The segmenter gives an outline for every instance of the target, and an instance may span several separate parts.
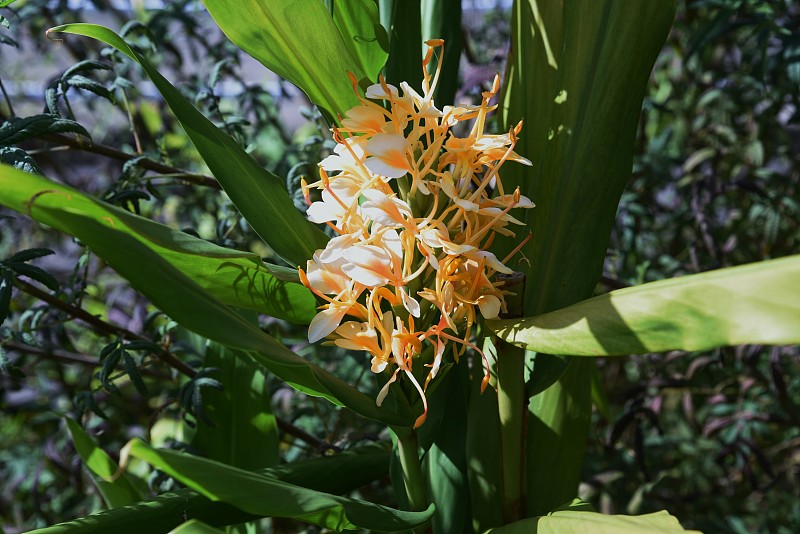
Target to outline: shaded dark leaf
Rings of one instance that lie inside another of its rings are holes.
[[[41,283],[50,289],[54,291],[58,290],[59,285],[56,279],[49,273],[38,267],[24,263],[15,262],[7,265],[9,268],[20,275],[26,276]]]
[[[0,163],[10,165],[17,169],[31,173],[42,174],[35,160],[25,151],[17,147],[0,146]]]
[[[0,324],[2,324],[9,315],[10,302],[13,283],[13,274],[9,271],[5,270],[0,280]]]
[[[61,78],[65,80],[72,77],[79,73],[97,70],[105,70],[109,71],[113,69],[111,66],[105,63],[95,60],[85,60],[77,63],[65,71]]]
[[[31,248],[19,252],[4,260],[8,264],[18,262],[24,263],[41,257],[54,254],[54,251],[46,248]]]
[[[17,144],[25,140],[56,133],[76,133],[90,139],[91,137],[86,129],[75,121],[63,118],[55,114],[40,114],[24,118],[12,117],[0,126],[0,145],[10,145]]]
[[[113,93],[103,85],[82,75],[73,75],[66,79],[62,79],[62,82],[68,86],[91,92],[107,100],[113,104],[115,100]]]
[[[122,355],[123,367],[130,378],[134,386],[141,396],[148,397],[148,392],[144,382],[134,359],[128,352],[123,350]]]

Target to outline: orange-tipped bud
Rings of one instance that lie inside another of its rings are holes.
[[[493,82],[491,92],[496,95],[500,88],[500,78],[499,74],[495,74],[495,76]]]
[[[312,203],[310,199],[310,194],[309,187],[305,179],[306,178],[301,178],[300,182],[301,188],[302,193],[307,204],[310,206]]]
[[[387,97],[391,105],[393,107],[395,103],[394,99],[394,95],[390,89],[388,84],[382,74],[379,74],[379,82]]]
[[[487,373],[484,377],[481,382],[480,391],[482,393],[484,393],[490,381],[490,375]]]
[[[300,280],[303,285],[309,289],[312,289],[310,283],[304,270],[298,266],[298,273]]]
[[[430,47],[436,47],[443,46],[445,41],[443,40],[445,39],[430,39],[426,41],[425,40],[425,44]]]
[[[358,80],[354,74],[348,70],[347,74],[351,82],[353,90],[356,94],[357,96],[361,96],[360,93],[358,84]]]
[[[423,413],[422,415],[418,417],[414,424],[413,429],[417,429],[420,428],[425,421],[427,417],[427,413]]]
[[[323,185],[326,189],[330,187],[330,182],[329,177],[326,171],[321,167],[319,169],[320,179]]]

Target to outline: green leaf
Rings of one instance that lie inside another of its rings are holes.
[[[605,254],[621,193],[631,174],[633,145],[648,77],[671,25],[675,8],[674,0],[658,0],[642,3],[584,0],[545,2],[538,0],[516,0],[512,20],[512,42],[501,109],[502,122],[509,128],[523,118],[528,121],[514,150],[533,161],[533,168],[505,165],[502,174],[506,191],[517,187],[538,206],[520,215],[535,234],[509,266],[526,273],[525,315],[534,316],[556,310],[590,297],[602,270]],[[528,514],[542,514],[576,494],[580,472],[579,467],[565,475],[562,466],[581,466],[588,425],[588,413],[567,415],[558,411],[568,407],[589,410],[590,362],[573,362],[559,384],[541,394],[530,415],[543,423],[529,435],[528,448],[542,450],[548,435],[554,433],[570,446],[561,463],[552,463],[550,453],[538,454],[529,450],[528,492],[539,496],[534,504],[529,500]],[[519,239],[498,240],[496,253],[502,258],[519,243]],[[543,419],[535,410],[546,412],[549,419]],[[559,481],[558,487],[547,487],[554,481]],[[587,379],[577,379],[584,372]]]
[[[35,160],[25,151],[16,147],[0,146],[0,163],[10,165],[18,169],[31,173],[42,174]]]
[[[92,437],[87,434],[80,424],[70,418],[65,418],[75,448],[83,461],[93,474],[93,478],[107,506],[111,508],[132,504],[141,500],[144,495],[139,492],[126,474],[115,479],[113,478],[118,470],[118,466],[97,444]]]
[[[556,383],[544,392],[532,398],[529,405],[526,460],[528,476],[527,499],[527,513],[531,515],[552,509],[564,500],[560,496],[570,493],[574,494],[582,473],[582,459],[586,442],[586,431],[591,419],[591,367],[594,361],[571,358],[566,370]]]
[[[31,248],[16,253],[5,260],[5,263],[26,262],[43,257],[54,254],[54,251],[44,248]]]
[[[210,389],[203,394],[204,414],[215,424],[213,428],[204,424],[199,424],[190,443],[206,457],[236,467],[248,470],[256,470],[277,464],[279,440],[276,421],[271,410],[270,395],[263,371],[245,354],[212,342],[207,345],[203,363],[205,368],[214,368],[219,371],[214,375],[222,384],[225,390]]]
[[[460,0],[421,0],[421,34],[423,42],[430,39],[445,39],[443,58],[435,55],[429,68],[435,69],[439,61],[443,66],[434,96],[435,101],[440,109],[445,105],[455,104],[455,98],[459,85],[459,70],[462,47],[462,12]]]
[[[430,502],[442,504],[433,518],[431,525],[434,532],[467,532],[471,530],[470,518],[472,517],[468,479],[468,468],[464,445],[467,432],[467,394],[463,385],[468,384],[467,365],[461,365],[439,380],[446,379],[446,384],[441,384],[429,399],[432,409],[442,409],[441,421],[434,432],[433,441],[422,462],[422,470],[427,483],[427,495]]]
[[[172,530],[169,534],[225,534],[225,531],[214,528],[203,522],[195,519],[192,519]]]
[[[221,301],[232,306],[249,309],[294,322],[308,324],[316,312],[316,299],[303,285],[283,281],[269,272],[270,266],[264,264],[256,254],[227,249],[130,213],[40,176],[29,174],[0,165],[0,203],[62,231],[70,233],[62,215],[67,212],[100,221],[111,231],[137,239],[139,246],[147,247]],[[32,211],[32,204],[49,209]]]
[[[59,285],[57,280],[49,273],[38,267],[24,263],[15,263],[17,262],[8,264],[8,268],[20,275],[22,275],[37,281],[54,291],[58,289]]]
[[[528,534],[532,533],[543,534],[581,534],[587,532],[594,534],[667,534],[693,532],[700,534],[695,531],[685,531],[676,518],[665,511],[657,512],[640,516],[606,515],[594,512],[565,510],[554,512],[546,516],[527,519],[505,526],[489,530],[487,534]]]
[[[468,417],[465,449],[468,466],[468,477],[472,510],[472,532],[484,532],[489,528],[502,524],[502,482],[499,475],[502,471],[499,411],[497,393],[493,387],[489,387],[482,393],[480,392],[482,373],[474,373],[470,382],[470,398],[468,406]],[[481,365],[481,362],[473,360],[473,365]]]
[[[197,519],[216,527],[238,524],[259,518],[227,504],[213,501],[189,489],[182,489],[159,496],[152,500],[103,512],[57,525],[34,531],[37,534],[105,534],[109,532],[116,534],[141,534],[143,525],[147,525],[148,533],[165,533],[189,519]],[[346,494],[363,485],[385,476],[388,470],[389,452],[387,448],[377,445],[370,445],[332,456],[298,462],[260,471],[264,475],[293,484],[329,493]]]
[[[7,270],[3,270],[0,279],[0,325],[3,323],[10,313],[10,304],[14,278],[13,273]]]
[[[406,80],[413,89],[421,86],[422,76],[421,65],[423,57],[422,25],[421,18],[421,0],[379,0],[382,22],[388,34],[390,49],[389,57],[386,64],[385,76],[388,83],[397,84]]]
[[[304,218],[296,209],[284,186],[282,179],[264,169],[230,136],[215,126],[206,118],[141,55],[135,51],[115,33],[102,26],[90,24],[70,24],[52,28],[49,32],[73,33],[97,39],[115,48],[140,64],[162,95],[213,174],[242,214],[258,234],[272,249],[292,266],[304,265],[316,249],[323,248],[327,240],[326,235]],[[238,2],[227,6],[233,11],[239,6]]]
[[[294,518],[338,531],[361,528],[389,531],[396,531],[416,527],[428,521],[434,512],[433,504],[425,512],[405,512],[353,499],[336,496],[292,485],[261,474],[241,470],[205,459],[171,451],[153,449],[140,440],[134,440],[128,446],[128,453],[149,463],[214,501],[227,502],[248,513],[263,516]]]
[[[73,74],[68,77],[64,75],[61,80],[61,83],[69,87],[73,87],[79,89],[90,92],[113,103],[115,102],[113,93],[100,83],[78,74]]]
[[[28,117],[11,117],[0,126],[0,145],[14,145],[26,140],[54,133],[76,133],[90,139],[90,135],[83,126],[72,120],[66,119],[54,114],[41,114]]]
[[[612,419],[610,403],[603,382],[603,378],[597,366],[592,366],[591,387],[591,393],[592,403],[600,415],[609,423]]]
[[[28,201],[28,213],[37,220],[58,220],[61,230],[77,237],[111,265],[139,291],[173,319],[194,332],[230,347],[244,350],[259,363],[298,390],[311,395],[324,397],[332,402],[346,406],[365,417],[400,426],[410,426],[413,420],[410,413],[399,414],[376,406],[375,401],[337,377],[297,355],[226,306],[160,256],[159,252],[144,245],[132,235],[115,229],[111,221],[64,209],[62,195],[42,194]],[[6,167],[9,175],[21,172]],[[24,177],[32,176],[22,173]]]
[[[590,296],[600,275],[619,199],[631,174],[633,145],[646,83],[673,19],[675,7],[672,0],[660,0],[632,5],[596,0],[566,0],[562,2],[542,2],[538,0],[517,0],[512,18],[513,39],[501,112],[507,128],[524,118],[526,122],[515,150],[533,161],[533,167],[504,165],[503,178],[506,191],[518,186],[538,207],[520,214],[536,233],[522,250],[531,263],[521,262],[512,266],[520,270],[530,264],[524,309],[528,316],[552,311]],[[548,47],[559,68],[555,69],[548,62]],[[505,240],[505,247],[510,250],[517,241]]]
[[[586,356],[626,355],[675,350],[697,351],[721,346],[745,344],[779,345],[800,343],[800,254],[790,257],[660,281],[614,291],[538,317],[488,322],[503,339],[535,351]]]
[[[344,43],[350,56],[358,65],[364,76],[359,76],[358,71],[352,71],[360,81],[364,77],[371,82],[377,82],[378,76],[388,58],[388,38],[384,29],[379,20],[378,6],[374,0],[350,0],[340,1],[333,0],[332,5],[333,21],[343,38]],[[327,80],[319,79],[323,84]],[[353,87],[350,87],[350,95]]]
[[[220,530],[200,521],[196,519],[192,519],[172,530],[169,534],[225,534],[225,530]]]
[[[365,79],[375,82],[388,54],[382,49],[377,9],[373,0],[353,0],[332,3],[333,18],[320,0],[240,0],[233,2],[222,0],[203,0],[206,7],[223,31],[234,43],[275,73],[295,84],[306,93],[311,101],[319,106],[332,121],[358,103],[347,73],[352,72],[358,80]]]
[[[543,392],[556,383],[566,370],[570,362],[569,358],[542,353],[533,354],[533,369],[530,379],[525,386],[527,396],[532,397]]]

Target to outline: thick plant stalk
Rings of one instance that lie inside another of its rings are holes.
[[[501,427],[501,443],[503,487],[503,519],[506,524],[514,522],[526,517],[525,512],[525,443],[527,412],[527,400],[525,392],[524,372],[525,350],[498,339],[495,343],[497,358],[497,382],[498,408]],[[510,318],[523,317],[524,273],[515,273],[505,278],[504,289],[516,293],[507,298],[508,311],[504,316]]]
[[[397,427],[393,427],[392,429],[397,439],[397,444],[399,456],[403,474],[403,480],[406,493],[412,511],[421,511],[426,510],[428,506],[424,483],[418,451],[418,445],[416,433],[413,429]]]

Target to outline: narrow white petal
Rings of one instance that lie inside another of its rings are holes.
[[[407,293],[405,288],[401,287],[400,289],[404,306],[413,317],[420,318],[420,305],[418,301],[413,298]]]
[[[408,172],[406,168],[394,167],[378,157],[369,157],[364,163],[365,167],[373,174],[380,176],[384,176],[388,178],[398,178],[403,176]]]
[[[309,326],[308,339],[311,344],[325,337],[336,329],[346,313],[347,307],[338,306],[336,307],[331,307],[318,313],[312,320]]]
[[[348,276],[353,280],[367,287],[372,288],[385,285],[389,282],[388,278],[368,269],[353,264],[349,264],[342,267],[346,275]]]

